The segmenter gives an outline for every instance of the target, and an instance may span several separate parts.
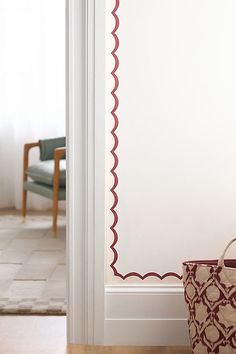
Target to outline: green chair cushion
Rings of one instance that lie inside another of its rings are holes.
[[[39,183],[32,181],[25,181],[24,184],[24,189],[30,192],[32,192],[44,197],[48,198],[52,200],[53,200],[53,190],[51,186]],[[61,200],[66,200],[66,188],[60,187],[62,188],[59,188],[58,196],[58,200],[63,201]]]
[[[30,166],[27,170],[26,173],[33,181],[51,186],[52,187],[53,186],[54,166],[54,160],[49,160],[45,161],[42,161],[35,165]],[[60,187],[65,187],[66,185],[66,160],[60,160],[60,174],[59,183]]]
[[[65,147],[66,145],[66,138],[64,137],[60,137],[58,138],[39,140],[40,152],[40,160],[43,161],[50,160],[54,159],[54,151],[56,148]],[[65,159],[65,155],[63,158]]]

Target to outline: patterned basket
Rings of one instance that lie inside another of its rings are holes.
[[[193,354],[236,354],[236,259],[232,260],[224,260],[226,252],[230,246],[236,239],[233,239],[227,246],[222,256],[219,260],[205,261],[187,261],[183,263],[184,285],[185,293],[185,298],[188,308],[188,319],[190,338]]]

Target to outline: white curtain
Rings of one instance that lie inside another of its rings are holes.
[[[0,0],[0,208],[21,208],[22,181],[23,149],[24,143],[46,138],[65,136],[65,0]],[[51,203],[45,199],[30,193],[28,207],[36,209],[50,208]],[[38,154],[36,150],[31,153],[30,160],[31,164],[38,161]]]

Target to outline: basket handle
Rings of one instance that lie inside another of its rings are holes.
[[[223,268],[224,266],[224,261],[226,253],[229,248],[236,240],[236,238],[235,238],[231,240],[226,247],[223,253],[218,262],[218,266]]]

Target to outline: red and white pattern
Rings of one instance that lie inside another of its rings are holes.
[[[183,265],[183,277],[185,292],[185,297],[188,307],[188,318],[190,337],[193,354],[236,354],[236,260],[229,260],[225,262],[226,267],[221,267],[217,265],[217,261],[207,261],[185,262]]]

